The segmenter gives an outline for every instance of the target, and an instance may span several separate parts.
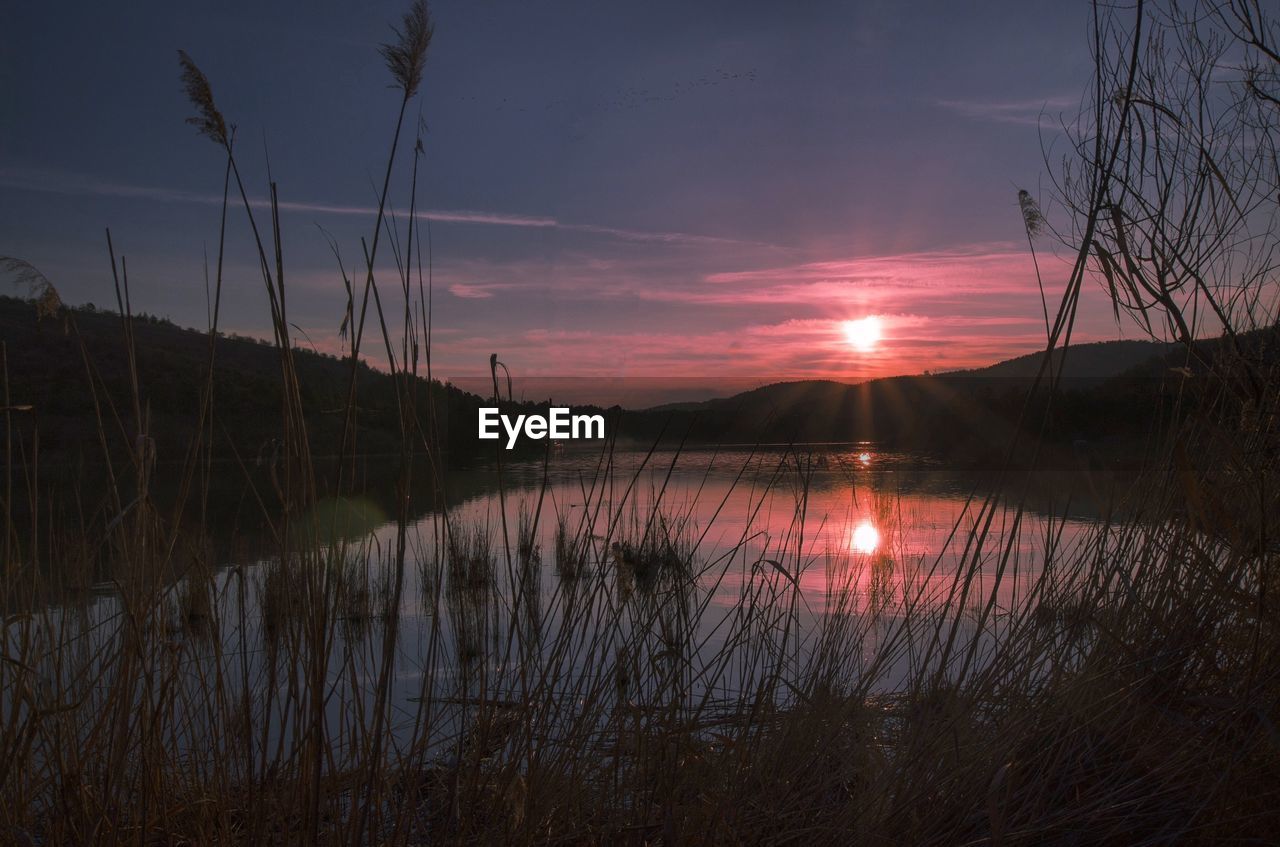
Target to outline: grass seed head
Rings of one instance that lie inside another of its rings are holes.
[[[226,122],[215,105],[210,85],[207,78],[185,51],[178,50],[183,86],[188,98],[196,108],[198,114],[187,119],[187,123],[197,127],[200,133],[207,136],[220,145],[228,146],[229,138]]]
[[[403,90],[405,99],[412,98],[419,88],[424,68],[426,55],[434,30],[434,25],[430,19],[425,0],[415,0],[403,17],[402,26],[391,28],[396,37],[394,42],[382,45],[380,51],[398,87]]]

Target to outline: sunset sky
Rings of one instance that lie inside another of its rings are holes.
[[[439,1],[420,105],[426,127],[419,194],[433,221],[436,373],[454,378],[484,373],[494,351],[519,375],[724,379],[749,383],[808,377],[847,379],[980,365],[1032,350],[1044,341],[1043,317],[1016,199],[1019,187],[1047,200],[1046,154],[1054,166],[1064,152],[1058,121],[1073,114],[1090,77],[1084,2],[930,3],[581,3]],[[291,319],[320,350],[338,352],[345,293],[322,228],[336,238],[350,272],[370,228],[399,98],[376,51],[406,4],[320,1],[304,3],[15,4],[7,11],[0,64],[0,253],[28,259],[50,276],[68,302],[113,302],[103,227],[128,257],[134,307],[194,327],[207,325],[203,258],[216,250],[223,159],[184,119],[192,114],[179,84],[176,50],[185,48],[208,75],[222,113],[239,127],[239,155],[253,194],[266,196],[267,158],[285,204],[284,244]],[[242,215],[233,217],[222,323],[227,331],[260,335],[270,331],[265,299]],[[1089,291],[1076,337],[1100,341],[1120,334],[1099,291]],[[419,103],[414,104],[396,173],[395,207],[407,207],[409,166]],[[845,337],[843,322],[878,315],[882,338],[864,350]],[[1065,267],[1049,256],[1043,266],[1051,293],[1061,290]],[[379,282],[389,301],[398,283],[386,250]]]

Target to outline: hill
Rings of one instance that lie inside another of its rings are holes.
[[[1053,442],[1122,441],[1146,435],[1163,406],[1172,370],[1188,360],[1184,348],[1152,342],[1122,341],[1074,346],[1066,352],[1062,391],[1045,419],[1046,397],[1028,392],[1045,354],[1037,352],[968,371],[885,378],[854,385],[826,380],[781,382],[719,399],[626,412],[620,419],[619,436],[643,444],[660,437],[694,443],[761,443],[874,441],[883,446],[980,461],[995,459],[1029,420]],[[0,296],[0,337],[6,342],[10,403],[31,407],[30,414],[14,415],[20,445],[32,443],[37,428],[42,466],[71,468],[101,460],[99,414],[110,454],[123,457],[142,429],[154,442],[159,463],[180,463],[193,437],[201,389],[208,370],[209,335],[145,315],[133,319],[134,348],[144,422],[141,429],[132,412],[130,366],[119,314],[77,308],[56,319],[37,320],[35,307],[26,301]],[[281,386],[278,351],[255,339],[219,336],[214,375],[214,458],[236,465],[251,464],[281,433]],[[311,446],[318,459],[338,453],[352,362],[298,347],[294,354]],[[476,438],[477,409],[488,401],[450,385],[418,379],[412,384],[423,420],[435,416],[443,450],[456,462],[491,453],[493,446]],[[362,362],[357,367],[358,452],[363,456],[398,456],[400,433],[394,379]],[[1199,343],[1206,362],[1219,342]],[[543,404],[520,403],[513,410],[532,410]],[[537,453],[539,443],[524,441],[525,449]],[[1054,366],[1064,367],[1063,352],[1057,351]]]
[[[959,461],[990,462],[1002,459],[1009,443],[1020,433],[1041,435],[1066,448],[1081,442],[1122,444],[1146,437],[1168,398],[1172,369],[1187,358],[1182,346],[1146,341],[1113,341],[1079,345],[1054,352],[1053,366],[1061,371],[1060,391],[1048,415],[1047,391],[1030,392],[1045,355],[1043,350],[972,370],[877,379],[855,384],[821,380],[776,383],[724,398],[630,412],[623,422],[624,434],[643,441],[665,431],[669,439],[719,443],[807,443],[873,441],[882,447],[932,452]],[[1220,343],[1213,339],[1197,345],[1203,359],[1211,355]]]
[[[1178,348],[1178,344],[1139,340],[1117,340],[1074,345],[1054,350],[1051,359],[1053,370],[1062,374],[1062,378],[1075,389],[1101,383],[1145,364]],[[964,375],[1026,380],[1033,380],[1039,372],[1046,356],[1045,351],[1037,351],[980,368],[953,372],[947,375]]]
[[[1064,381],[1077,388],[1098,384],[1175,350],[1178,345],[1140,340],[1120,340],[1073,345],[1068,350],[1056,349],[1052,358],[1054,370],[1061,371]],[[848,383],[831,380],[798,380],[774,383],[722,398],[665,404],[641,410],[645,412],[693,412],[715,408],[727,404],[734,407],[764,402],[780,408],[802,402],[830,402],[830,396],[843,394],[859,383]],[[939,373],[942,378],[973,377],[1033,381],[1045,357],[1044,351],[1036,351],[982,367]]]
[[[57,460],[99,451],[97,402],[111,449],[121,448],[143,432],[154,441],[160,461],[180,459],[192,435],[209,361],[210,339],[206,332],[187,329],[144,314],[133,317],[134,350],[141,406],[146,420],[140,424],[133,414],[129,355],[120,315],[88,308],[68,310],[60,317],[38,320],[32,303],[0,296],[0,337],[6,342],[10,403],[31,406],[30,422],[39,428],[41,453]],[[251,460],[264,445],[281,436],[282,385],[279,354],[270,344],[249,338],[219,335],[216,343],[213,388],[214,454]],[[293,352],[312,448],[320,456],[338,452],[351,373],[351,362],[298,347]],[[396,453],[400,445],[394,378],[361,362],[357,367],[358,449],[367,454]],[[422,411],[433,407],[450,446],[465,453],[475,442],[458,436],[475,431],[475,410],[482,400],[453,387],[418,379],[415,386]]]

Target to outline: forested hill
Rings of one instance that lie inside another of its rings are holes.
[[[14,415],[16,429],[28,436],[38,428],[41,457],[47,461],[94,460],[101,457],[96,394],[111,452],[116,456],[139,432],[134,416],[128,351],[119,314],[81,308],[38,321],[34,305],[16,298],[0,297],[0,339],[6,344],[10,405],[31,407]],[[181,328],[165,320],[138,314],[132,322],[140,401],[160,462],[181,460],[194,432],[202,387],[208,372],[210,338],[207,332]],[[270,344],[249,338],[221,335],[216,342],[213,400],[215,456],[252,461],[261,450],[282,434],[282,384],[279,352]],[[298,346],[293,355],[312,450],[318,457],[338,452],[351,375],[351,362]],[[363,455],[397,454],[401,443],[394,378],[361,362],[357,368],[358,450]],[[417,406],[424,422],[433,406],[443,446],[461,458],[480,449],[476,433],[477,408],[486,401],[452,386],[419,378]]]
[[[1078,389],[1101,383],[1109,379],[1120,376],[1157,358],[1173,352],[1180,345],[1142,340],[1118,340],[1072,345],[1068,348],[1058,348],[1052,353],[1053,370],[1061,374],[1071,388]],[[1033,353],[1005,360],[990,366],[962,371],[950,372],[947,376],[979,376],[989,378],[1032,380],[1039,373],[1046,354],[1041,350]]]
[[[1041,351],[978,369],[916,376],[898,376],[851,384],[822,380],[777,383],[721,399],[659,407],[626,415],[623,426],[626,434],[641,441],[663,435],[693,443],[743,444],[872,441],[883,447],[927,452],[961,461],[999,462],[1014,439],[1031,446],[1042,434],[1068,458],[1075,449],[1112,445],[1121,450],[1150,437],[1167,406],[1198,384],[1185,382],[1184,366],[1192,362],[1208,381],[1214,358],[1227,350],[1222,338],[1199,342],[1191,354],[1184,346],[1134,340],[1078,345],[1054,354],[1054,368],[1062,374],[1057,396],[1049,404],[1047,391],[1030,392],[1045,355]],[[1275,355],[1261,332],[1242,340],[1252,358]]]

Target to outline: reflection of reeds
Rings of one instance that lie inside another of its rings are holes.
[[[341,557],[337,562],[330,562],[333,600],[336,615],[349,640],[357,640],[367,633],[371,624],[388,619],[393,598],[391,585],[383,568],[371,574],[371,560],[366,551],[356,551],[358,555]]]
[[[495,575],[495,563],[492,547],[493,540],[487,528],[479,526],[465,527],[455,522],[449,525],[447,544],[446,571],[449,590],[453,592],[483,594],[492,587]]]
[[[536,522],[527,502],[523,501],[519,504],[517,527],[517,555],[522,567],[526,569],[535,568],[541,563],[541,548],[535,536]]]
[[[521,616],[527,641],[532,645],[539,641],[542,627],[542,550],[536,536],[537,520],[526,501],[522,501],[519,506],[517,526],[517,546],[518,570],[515,576]]]
[[[485,656],[491,621],[490,609],[495,581],[495,561],[492,547],[493,539],[487,526],[463,526],[458,520],[452,519],[447,522],[446,585],[445,589],[446,607],[454,628],[457,659],[465,672]]]
[[[585,540],[572,530],[569,524],[569,516],[565,513],[559,513],[556,520],[555,537],[555,564],[558,575],[563,579],[569,581],[575,580],[582,574],[586,561]]]
[[[206,566],[197,566],[183,581],[179,590],[178,601],[178,614],[181,627],[198,637],[205,638],[211,635],[217,622],[214,598],[214,585],[212,572]]]
[[[684,519],[673,519],[659,511],[641,525],[636,520],[631,535],[611,542],[610,551],[620,578],[625,584],[633,585],[647,595],[663,585],[673,584],[688,578],[694,568],[694,552],[692,542]]]
[[[297,589],[295,568],[290,566],[287,562],[273,561],[265,565],[260,572],[261,577],[259,591],[263,630],[271,637],[277,637],[283,634],[290,623],[297,618],[302,606],[302,601]]]

